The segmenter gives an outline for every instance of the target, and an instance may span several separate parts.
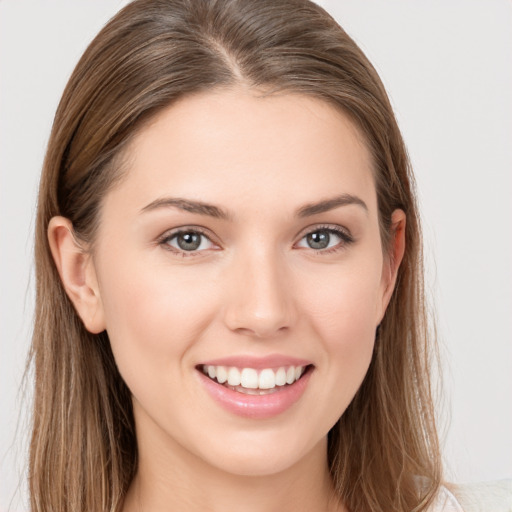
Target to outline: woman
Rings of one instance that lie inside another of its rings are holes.
[[[423,301],[420,232],[408,159],[390,104],[377,74],[357,46],[319,6],[302,0],[267,1],[139,0],[127,6],[100,32],[77,65],[59,105],[48,147],[40,189],[36,232],[37,312],[32,351],[36,374],[35,410],[30,463],[32,510],[211,510],[240,508],[244,510],[429,510],[458,510],[441,485],[441,469],[428,375],[430,346]]]

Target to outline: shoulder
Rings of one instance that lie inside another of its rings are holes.
[[[439,489],[437,496],[434,501],[429,508],[427,512],[465,512],[462,508],[460,504],[451,491],[447,487],[443,486]]]
[[[467,484],[448,484],[441,488],[435,501],[427,512],[512,512],[512,480],[501,480],[501,481]]]

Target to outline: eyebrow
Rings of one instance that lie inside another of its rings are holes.
[[[210,216],[216,218],[228,220],[232,217],[223,209],[214,205],[202,202],[179,198],[161,198],[152,202],[143,208],[140,213],[157,209],[173,207],[193,213]]]
[[[307,217],[326,212],[342,206],[355,205],[362,207],[368,213],[368,208],[365,202],[358,197],[350,194],[343,194],[338,196],[318,202],[305,205],[298,209],[297,216],[301,218]]]
[[[229,220],[234,217],[225,210],[217,206],[205,202],[178,198],[167,197],[157,199],[141,209],[141,213],[161,208],[168,208],[172,207],[196,214],[208,216],[225,220]],[[303,218],[326,212],[343,206],[352,205],[356,205],[362,207],[367,213],[368,209],[366,204],[363,200],[356,196],[348,194],[342,194],[342,195],[316,202],[307,204],[299,208],[296,212],[296,217]]]

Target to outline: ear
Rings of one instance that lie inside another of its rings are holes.
[[[405,237],[406,215],[402,210],[398,209],[392,213],[391,220],[391,237],[389,250],[389,254],[385,256],[385,260],[383,268],[382,283],[383,290],[382,301],[382,307],[380,319],[381,321],[391,298],[396,282],[399,267],[403,258],[405,250]]]
[[[74,235],[72,223],[66,218],[58,216],[51,219],[48,228],[48,238],[51,252],[65,290],[87,330],[94,334],[105,330],[104,316],[94,264],[91,256],[80,244]]]

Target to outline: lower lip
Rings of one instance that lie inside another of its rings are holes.
[[[216,382],[199,371],[198,374],[209,395],[226,410],[239,416],[255,419],[264,419],[276,416],[284,412],[300,399],[306,388],[313,369],[310,367],[299,380],[292,384],[278,387],[278,391],[264,395],[250,395],[235,391]]]

